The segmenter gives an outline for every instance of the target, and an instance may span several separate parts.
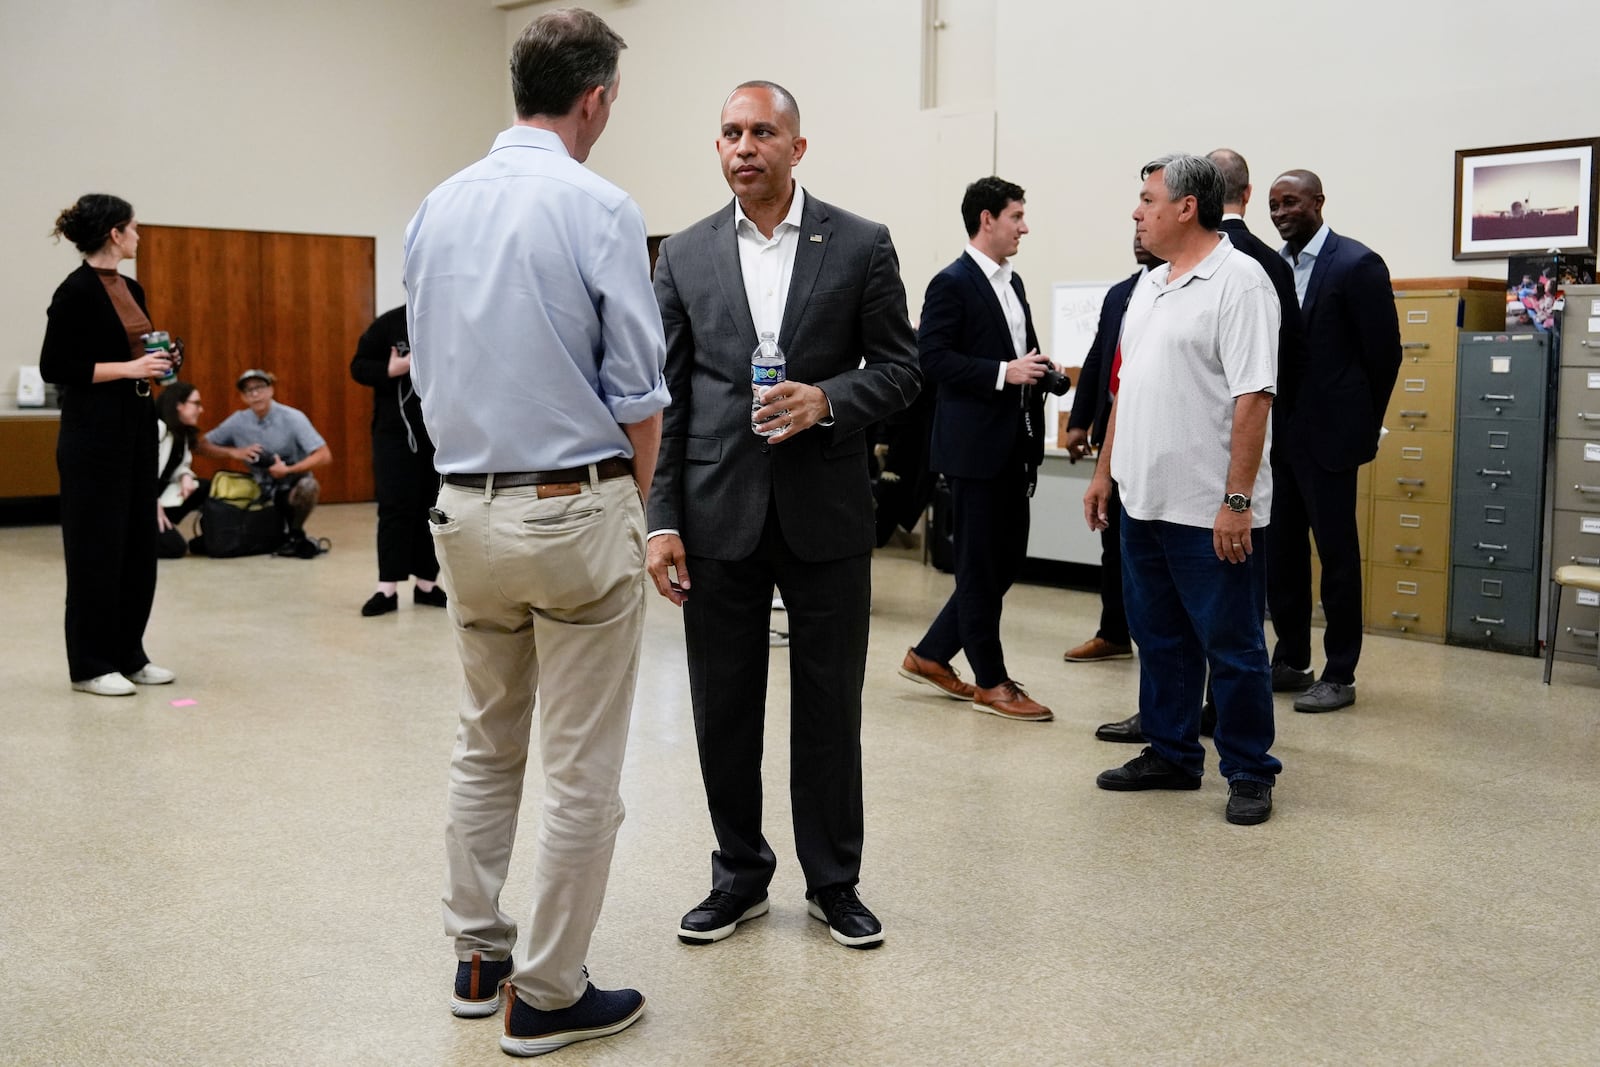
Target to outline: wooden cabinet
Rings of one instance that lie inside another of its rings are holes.
[[[0,413],[0,489],[0,499],[9,499],[54,496],[59,494],[59,481],[55,455],[59,426],[59,410],[22,411],[12,410]]]

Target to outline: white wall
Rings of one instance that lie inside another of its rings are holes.
[[[51,292],[80,259],[70,243],[53,244],[48,235],[58,212],[86,191],[109,191],[130,199],[143,223],[376,236],[377,308],[384,309],[403,301],[400,268],[402,229],[429,188],[482,154],[510,117],[502,14],[482,0],[53,0],[49,4],[2,0],[0,13],[0,141],[9,153],[0,216],[0,319],[6,326],[0,357],[0,397],[15,397],[17,365],[36,362]],[[156,324],[160,325],[161,293],[150,293]],[[256,354],[228,353],[230,361],[260,362]]]
[[[927,278],[958,252],[964,240],[958,215],[961,185],[992,170],[1027,188],[1031,232],[1017,258],[1040,321],[1052,281],[1114,279],[1131,270],[1132,211],[1141,164],[1164,152],[1234,147],[1249,159],[1258,190],[1247,219],[1259,237],[1276,240],[1266,216],[1266,188],[1276,174],[1296,166],[1316,170],[1324,180],[1329,224],[1377,248],[1396,277],[1475,275],[1504,278],[1504,261],[1453,262],[1450,249],[1455,149],[1600,135],[1593,69],[1600,5],[1588,0],[1557,0],[1540,8],[1536,27],[1518,37],[1502,4],[1475,0],[1351,0],[1331,8],[1254,0],[1225,0],[1216,4],[1094,4],[1049,0],[993,0],[993,26],[972,15],[974,0],[945,6],[966,17],[977,49],[993,49],[994,158],[961,118],[919,110],[922,3],[906,0],[591,0],[626,40],[622,98],[590,163],[635,195],[653,232],[670,232],[708,213],[727,199],[712,150],[720,100],[739,80],[765,76],[786,85],[798,97],[811,147],[797,174],[814,194],[888,224],[895,237],[915,316]],[[553,5],[541,3],[507,13],[508,34]],[[963,110],[972,111],[972,86],[962,83]]]

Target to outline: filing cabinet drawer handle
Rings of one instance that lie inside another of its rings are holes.
[[[1579,342],[1581,347],[1600,347],[1600,346],[1593,343],[1588,340],[1582,340]]]
[[[1600,566],[1600,557],[1591,557],[1574,555],[1569,557],[1569,562],[1589,566]]]
[[[1474,615],[1471,621],[1482,624],[1497,625],[1504,625],[1506,620],[1503,618],[1493,618]]]
[[[1573,487],[1576,492],[1587,494],[1591,494],[1600,493],[1600,486],[1592,486],[1580,484],[1575,484]]]
[[[1492,544],[1483,542],[1477,542],[1474,547],[1479,550],[1494,551],[1508,551],[1508,546]]]
[[[1420,621],[1420,614],[1416,613],[1404,613],[1397,611],[1391,611],[1391,617],[1399,620]]]
[[[1425,485],[1425,480],[1420,478],[1409,478],[1397,477],[1395,481],[1397,485],[1406,486],[1413,486],[1420,487]]]
[[[1427,418],[1428,411],[1412,410],[1402,410],[1398,413],[1401,418]]]
[[[1592,413],[1581,411],[1575,413],[1578,420],[1587,421],[1600,420],[1600,413]]]
[[[1569,626],[1564,628],[1565,632],[1575,637],[1590,639],[1600,637],[1600,631],[1589,629],[1577,628]]]
[[[1513,473],[1508,469],[1504,470],[1486,469],[1481,469],[1476,472],[1482,476],[1510,477]]]
[[[1402,342],[1402,349],[1427,349],[1431,347],[1431,343],[1424,341],[1414,341],[1410,342]]]
[[[1514,402],[1515,398],[1514,394],[1483,394],[1480,400],[1494,402]]]
[[[1420,554],[1423,550],[1422,546],[1406,545],[1397,544],[1393,546],[1395,552],[1405,554]]]

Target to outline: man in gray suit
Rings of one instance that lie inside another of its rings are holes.
[[[863,838],[860,726],[875,528],[864,429],[910,404],[921,384],[896,253],[886,228],[821,202],[800,189],[790,173],[807,148],[794,98],[772,82],[748,82],[735,89],[723,106],[717,150],[735,201],[661,244],[654,279],[667,339],[666,379],[672,393],[649,508],[648,570],[660,594],[683,608],[691,694],[703,778],[716,839],[710,896],[684,916],[677,934],[687,944],[709,944],[731,935],[739,923],[766,913],[776,858],[761,830],[761,767],[769,651],[767,631],[773,587],[780,591],[789,617],[791,666],[791,793],[797,857],[806,879],[809,915],[826,922],[836,942],[866,949],[882,943],[882,926],[856,895]],[[771,331],[788,357],[788,381],[766,389],[754,418],[777,432],[767,438],[752,432],[751,357],[760,333]]]

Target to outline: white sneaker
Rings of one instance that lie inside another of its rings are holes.
[[[135,693],[135,686],[121,673],[112,672],[89,679],[72,683],[72,689],[102,696],[127,696]]]
[[[772,599],[771,606],[772,610],[782,611],[786,611],[786,607],[783,600],[781,593],[775,593]]]
[[[787,632],[774,629],[769,629],[769,647],[788,647],[789,643],[789,635]]]
[[[172,683],[175,679],[175,672],[152,663],[148,663],[138,671],[127,676],[128,680],[139,685],[159,685]]]

